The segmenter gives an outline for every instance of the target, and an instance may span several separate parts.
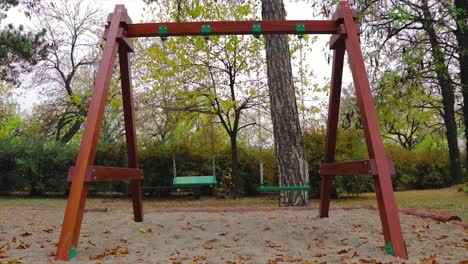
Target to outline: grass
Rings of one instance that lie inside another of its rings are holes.
[[[457,187],[453,187],[449,188],[424,190],[416,190],[395,192],[396,199],[399,207],[402,208],[416,208],[429,211],[442,212],[455,215],[460,216],[463,221],[468,221],[468,194],[461,192],[459,192]],[[376,205],[375,193],[366,193],[356,197],[348,197],[332,201],[333,204],[342,205],[346,205],[369,204]]]
[[[403,191],[395,193],[399,208],[416,208],[429,211],[442,212],[460,216],[464,221],[468,221],[468,194],[458,191],[458,187],[452,187],[443,189]],[[256,207],[265,206],[278,206],[277,196],[259,196],[257,197],[246,197],[233,200],[220,200],[210,197],[202,197],[201,199],[185,198],[157,199],[159,198],[144,199],[145,208],[178,207],[228,206]],[[50,198],[10,197],[0,197],[0,207],[5,206],[39,206],[59,208],[64,208],[67,200],[63,198]],[[350,196],[332,201],[332,206],[360,205],[367,204],[376,205],[375,193],[366,193],[359,196]],[[124,206],[131,208],[131,199],[91,198],[87,201],[87,207],[111,207],[126,208]],[[318,206],[318,200],[313,200],[312,205]]]

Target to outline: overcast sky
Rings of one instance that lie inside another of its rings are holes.
[[[310,82],[317,83],[321,86],[327,85],[326,80],[330,78],[331,74],[331,66],[327,62],[326,57],[323,52],[327,47],[327,43],[330,36],[326,35],[319,35],[317,40],[313,45],[312,52],[305,52],[304,56],[307,62],[306,64],[310,64],[314,71],[316,78]],[[106,13],[112,12],[116,4],[125,4],[130,16],[134,23],[147,21],[148,19],[143,10],[145,3],[141,0],[129,0],[125,1],[111,0],[102,0],[98,1],[86,0],[81,1],[94,2],[96,6],[102,9]],[[312,17],[313,12],[310,4],[299,1],[291,1],[285,0],[285,5],[287,12],[287,20],[301,20],[324,19],[323,17]],[[20,104],[23,110],[27,110],[40,101],[37,91],[32,91],[29,89],[27,93],[22,93],[17,96],[17,100]],[[22,24],[28,26],[27,20],[19,9],[17,8],[9,11],[7,19],[2,22],[2,26],[9,23],[17,24]],[[352,80],[348,69],[345,69],[344,78],[344,87]],[[327,101],[326,95],[320,95],[320,97]],[[103,25],[105,22],[106,17],[103,17]]]

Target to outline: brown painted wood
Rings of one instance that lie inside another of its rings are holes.
[[[352,166],[335,163],[335,155],[344,51],[347,51],[353,77],[370,159],[364,168],[373,175],[385,242],[391,242],[396,256],[407,259],[403,243],[399,219],[390,178],[393,166],[388,163],[385,153],[365,67],[358,36],[360,29],[356,25],[356,14],[351,10],[347,1],[340,1],[334,20],[304,21],[230,21],[132,24],[123,5],[116,5],[114,12],[110,17],[110,25],[106,27],[106,42],[98,72],[75,168],[69,172],[69,177],[73,179],[56,254],[56,260],[68,260],[71,245],[77,246],[83,217],[89,180],[117,180],[135,176],[136,172],[141,171],[141,175],[131,179],[132,195],[135,221],[141,221],[143,213],[141,199],[141,181],[143,173],[138,167],[138,161],[134,112],[131,84],[130,63],[127,53],[134,48],[129,37],[142,37],[159,36],[158,27],[162,25],[169,27],[169,36],[201,35],[201,26],[205,24],[211,25],[212,35],[252,34],[252,24],[262,24],[262,34],[295,34],[298,22],[306,26],[305,34],[333,34],[331,48],[335,49],[333,67],[326,143],[324,168],[334,169],[341,168],[339,172],[345,174],[364,171],[362,163]],[[99,134],[117,51],[119,52],[124,108],[128,157],[128,168],[99,168],[93,166]],[[324,175],[322,182],[320,212],[321,217],[328,216],[330,190],[333,177]],[[133,171],[124,175],[120,174],[125,169]],[[342,166],[349,166],[345,171]]]
[[[330,176],[335,175],[345,176],[350,175],[372,175],[371,166],[369,160],[365,160],[361,161],[338,162],[334,163],[324,163],[320,165],[320,172],[319,170],[320,175],[326,175]]]
[[[194,22],[182,22],[178,23],[174,22],[152,23],[136,24],[129,24],[127,27],[127,36],[132,38],[135,37],[154,37],[159,36],[158,31],[159,26],[167,26],[169,31],[169,36],[178,36],[201,35],[201,26],[207,24],[211,25],[212,35],[247,35],[252,34],[252,25],[257,24],[262,24],[262,34],[296,34],[296,24],[305,24],[305,34],[334,34],[339,30],[335,20],[300,20],[278,21],[271,20],[273,21],[216,21]]]
[[[134,50],[134,44],[132,39],[127,36],[126,29],[122,28],[119,28],[118,32],[117,37],[119,41],[119,46],[122,46],[126,48],[129,52],[133,52]],[[103,38],[106,39],[109,31],[109,28],[106,28],[104,32]]]
[[[76,246],[78,242],[79,233],[83,217],[87,189],[85,185],[85,176],[87,168],[93,165],[98,138],[107,97],[114,64],[116,57],[118,44],[117,41],[117,35],[121,19],[126,12],[124,5],[116,5],[107,40],[105,44],[101,61],[97,75],[90,105],[84,127],[83,135],[78,155],[75,169],[73,173],[73,179],[68,200],[56,254],[56,260],[69,260],[69,256],[72,243]]]
[[[123,101],[123,106],[125,126],[125,131],[127,147],[128,167],[133,168],[139,168],[139,162],[137,148],[135,117],[133,100],[130,65],[129,52],[130,50],[122,46],[119,51],[119,57],[121,76],[121,81]],[[142,185],[142,178],[132,180],[131,183],[132,203],[134,215],[134,221],[139,222],[143,221]]]
[[[100,166],[94,166],[87,169],[85,181],[87,182],[104,181],[112,181],[135,180],[143,180],[143,169],[129,168],[108,167]],[[70,167],[70,172],[69,176],[67,180],[71,182],[73,181],[73,172],[76,168],[74,166]]]
[[[333,62],[331,84],[331,89],[329,99],[326,140],[325,145],[325,153],[324,162],[329,163],[334,162],[335,158],[337,135],[339,115],[341,91],[342,85],[342,76],[344,61],[345,48],[343,39],[340,39],[334,44]],[[328,217],[333,176],[323,176],[321,183],[319,215],[321,217]]]
[[[338,175],[342,176],[355,175],[377,175],[378,171],[377,172],[376,161],[372,159],[371,160],[353,161],[344,162],[326,163],[322,163],[320,166],[320,172],[319,170],[320,175],[324,175],[333,176]],[[394,174],[394,170],[393,161],[389,160],[389,166],[392,170],[392,174]]]
[[[377,174],[374,178],[379,209],[383,230],[385,242],[391,242],[392,244],[395,256],[407,259],[407,255],[403,241],[401,226],[391,181],[390,169],[385,152],[376,110],[374,105],[364,61],[362,54],[358,35],[354,26],[355,23],[352,12],[347,1],[341,1],[339,4],[347,34],[345,41],[346,50],[348,54],[349,61],[355,86],[357,99],[365,134],[366,142],[370,159],[375,159],[375,163]]]

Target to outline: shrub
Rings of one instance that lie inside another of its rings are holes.
[[[232,173],[231,169],[227,169],[225,174],[219,180],[214,193],[216,198],[223,199],[229,199],[236,198],[238,195],[238,190],[236,190],[234,185],[233,180],[231,173]]]

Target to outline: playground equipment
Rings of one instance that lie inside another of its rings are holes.
[[[308,181],[308,165],[306,161],[303,162],[303,168],[304,174],[307,178],[305,180],[303,185],[291,186],[292,185],[284,186],[264,186],[264,173],[263,160],[261,157],[259,166],[260,184],[259,191],[263,193],[269,193],[285,191],[310,191],[311,187]],[[304,90],[303,83],[304,85],[303,62],[303,42],[302,44],[303,34],[305,28],[302,24],[298,24],[296,27],[298,37],[300,41],[300,63],[301,95],[301,102],[303,106],[305,105],[304,101]],[[261,124],[261,117],[260,113],[257,113],[258,119],[258,136],[260,143],[260,152],[262,152],[263,146],[263,142],[262,137],[260,132]],[[305,124],[305,114],[303,111],[302,116],[302,124]]]
[[[156,23],[132,24],[124,5],[116,5],[114,11],[109,17],[104,36],[106,40],[99,68],[96,77],[93,93],[84,128],[83,135],[75,167],[70,170],[71,188],[65,213],[56,255],[56,260],[68,260],[75,256],[83,217],[89,182],[100,181],[131,180],[131,185],[134,219],[137,223],[143,221],[143,215],[141,181],[143,180],[143,171],[138,168],[138,161],[131,80],[129,53],[133,51],[133,44],[131,38],[142,37],[156,37],[166,38],[174,36],[200,35],[207,39],[211,35],[249,35],[259,36],[263,34],[331,34],[330,47],[334,52],[328,117],[325,159],[319,168],[322,176],[320,210],[320,217],[328,217],[332,179],[337,175],[367,174],[373,176],[384,237],[387,251],[395,256],[406,259],[407,257],[401,230],[400,221],[391,183],[391,164],[386,156],[368,79],[359,41],[359,25],[356,18],[356,14],[350,7],[348,1],[340,1],[332,20],[270,21],[212,21],[208,22]],[[93,166],[107,96],[117,53],[119,57],[128,158],[128,168],[114,168]],[[356,91],[356,95],[364,129],[364,132],[370,160],[361,161],[335,162],[335,153],[343,66],[345,50],[347,53]]]

